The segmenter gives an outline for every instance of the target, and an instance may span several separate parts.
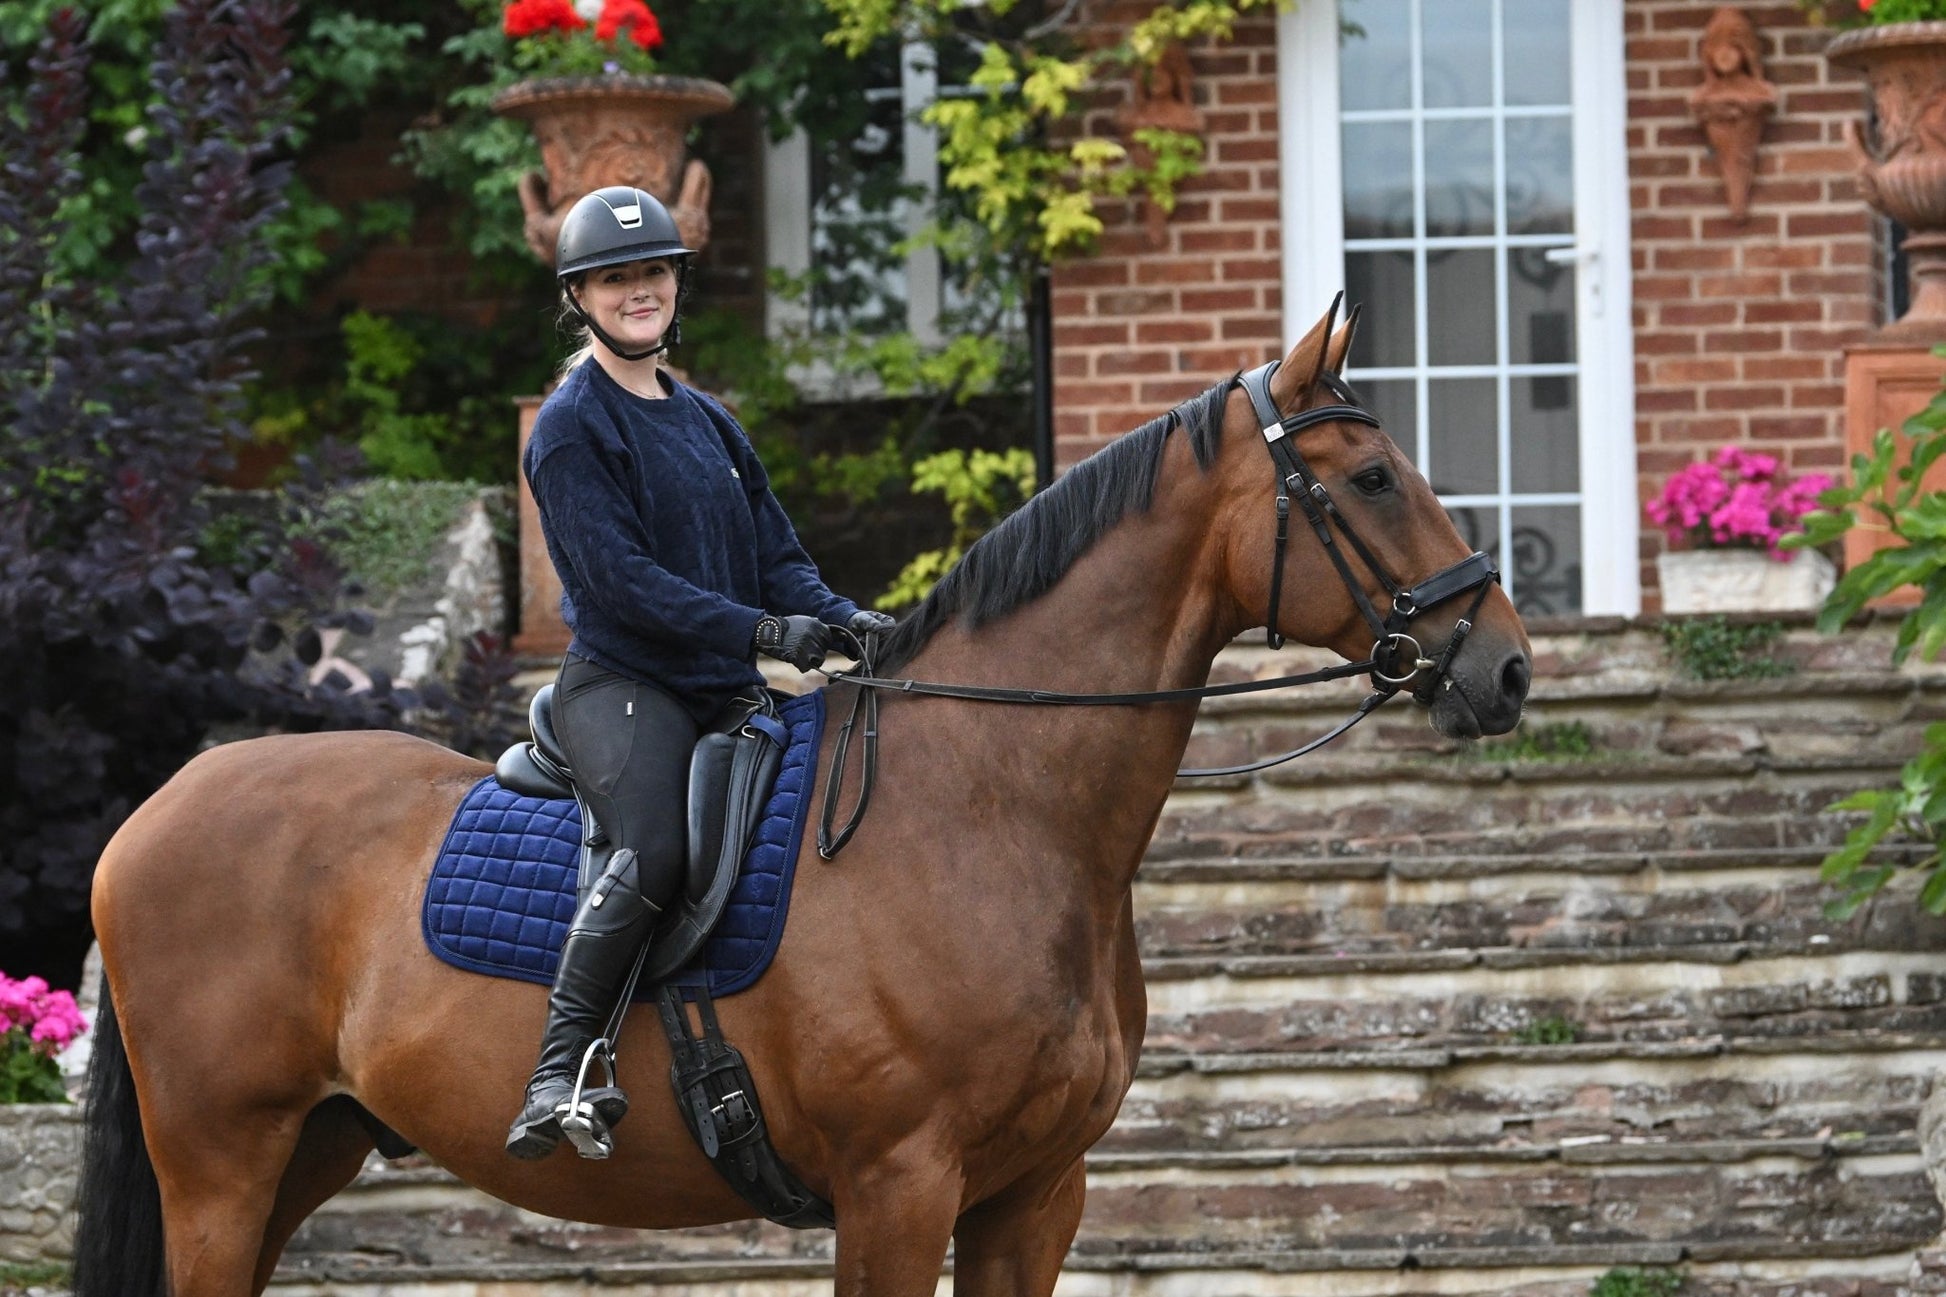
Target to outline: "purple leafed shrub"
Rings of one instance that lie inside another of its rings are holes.
[[[123,817],[192,756],[218,721],[297,729],[392,724],[411,700],[383,689],[359,697],[308,676],[318,653],[318,625],[358,625],[358,616],[336,611],[339,580],[317,548],[283,539],[298,493],[252,520],[250,544],[221,544],[204,485],[227,464],[226,445],[240,435],[239,396],[267,252],[262,234],[288,178],[278,154],[288,114],[283,50],[292,0],[178,0],[151,68],[159,100],[147,123],[137,231],[118,272],[103,283],[62,282],[49,258],[59,207],[76,189],[75,151],[85,122],[86,22],[75,9],[53,15],[24,87],[1,90],[0,147],[0,657],[0,944],[17,961],[52,968],[85,945],[88,885],[96,857]]]

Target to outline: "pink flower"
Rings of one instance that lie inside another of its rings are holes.
[[[1790,480],[1777,457],[1730,444],[1719,449],[1707,462],[1693,463],[1671,476],[1658,496],[1645,504],[1645,514],[1664,529],[1672,545],[1685,543],[1699,548],[1722,547],[1763,548],[1783,562],[1790,555],[1778,546],[1783,537],[1797,530],[1804,515],[1816,508],[1815,497],[1831,486],[1831,480],[1821,473]]]
[[[86,1025],[70,992],[50,990],[44,979],[33,976],[15,982],[0,972],[0,1037],[22,1031],[30,1044],[50,1055],[69,1044],[86,1029]]]

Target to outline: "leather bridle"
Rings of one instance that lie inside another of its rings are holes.
[[[1491,555],[1478,551],[1408,588],[1398,582],[1336,506],[1326,488],[1295,445],[1296,434],[1325,422],[1352,421],[1379,428],[1380,422],[1335,373],[1320,376],[1338,402],[1281,416],[1268,388],[1280,362],[1273,361],[1236,377],[1250,400],[1276,471],[1276,530],[1266,621],[1268,647],[1281,648],[1285,639],[1276,630],[1289,537],[1290,505],[1295,498],[1375,638],[1370,657],[1310,672],[1221,685],[1124,693],[1082,693],[955,684],[876,677],[872,661],[877,635],[854,639],[858,666],[828,678],[861,686],[834,746],[817,837],[818,854],[829,860],[846,844],[863,818],[875,782],[879,695],[884,691],[976,701],[1069,706],[1142,705],[1205,699],[1339,679],[1368,673],[1373,689],[1353,713],[1328,732],[1278,756],[1227,767],[1177,770],[1178,777],[1207,777],[1250,773],[1303,756],[1340,736],[1414,680],[1414,697],[1428,703],[1453,661],[1499,571]],[[1408,627],[1420,614],[1470,592],[1474,596],[1436,658],[1427,657]],[[863,705],[865,716],[862,783],[859,798],[842,829],[833,830],[849,745]],[[1333,531],[1333,526],[1391,597],[1391,607],[1383,617],[1356,577]]]
[[[1491,556],[1479,550],[1407,589],[1394,577],[1339,509],[1296,445],[1296,434],[1327,422],[1358,422],[1379,429],[1380,422],[1337,375],[1325,371],[1320,377],[1339,402],[1280,416],[1270,393],[1270,382],[1282,362],[1272,361],[1238,378],[1250,401],[1277,473],[1275,541],[1266,619],[1267,647],[1280,649],[1285,639],[1276,629],[1288,540],[1291,502],[1295,498],[1375,638],[1371,654],[1373,686],[1390,694],[1428,672],[1413,693],[1426,703],[1468,634],[1488,588],[1499,580],[1498,568]],[[1476,594],[1436,660],[1428,658],[1407,628],[1419,614],[1471,591]],[[1332,523],[1391,597],[1391,608],[1381,617],[1333,534]]]

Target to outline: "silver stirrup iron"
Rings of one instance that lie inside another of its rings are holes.
[[[593,1106],[582,1099],[590,1067],[597,1058],[601,1060],[611,1088],[617,1083],[613,1056],[609,1041],[604,1037],[591,1042],[584,1054],[570,1098],[556,1107],[556,1116],[562,1131],[583,1158],[597,1160],[607,1159],[613,1152],[612,1137],[604,1130],[597,1135]]]

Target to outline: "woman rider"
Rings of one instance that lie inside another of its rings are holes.
[[[616,845],[600,880],[585,879],[549,1000],[540,1056],[506,1147],[516,1158],[540,1158],[557,1145],[577,1077],[661,908],[675,896],[685,873],[687,767],[700,732],[735,699],[756,697],[764,682],[753,661],[757,651],[809,671],[826,657],[830,622],[862,634],[890,629],[892,618],[858,608],[828,589],[794,533],[743,430],[718,402],[674,380],[657,359],[678,341],[678,317],[691,254],[664,205],[643,190],[612,186],[587,195],[570,210],[559,231],[557,265],[566,311],[584,330],[586,341],[539,412],[523,461],[551,558],[563,585],[562,613],[572,636],[556,685],[556,724],[581,793]],[[584,1088],[582,1113],[594,1127],[583,1156],[603,1156],[627,1098],[613,1086]]]

